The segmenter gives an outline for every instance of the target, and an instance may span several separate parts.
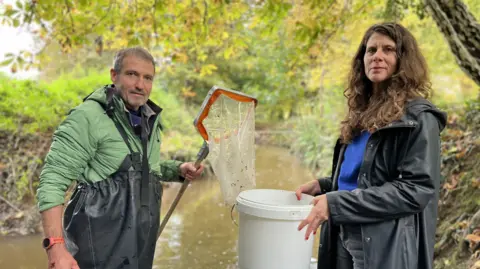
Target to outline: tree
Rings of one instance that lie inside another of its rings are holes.
[[[15,55],[8,55],[4,63],[15,69],[21,69],[33,64],[43,69],[68,71],[75,63],[83,68],[90,65],[105,66],[113,51],[126,46],[141,45],[151,50],[159,63],[159,77],[162,89],[171,89],[190,102],[198,103],[211,86],[217,84],[251,93],[264,100],[259,109],[271,118],[286,118],[299,113],[307,113],[322,99],[321,105],[333,103],[332,99],[341,99],[351,59],[364,31],[372,24],[384,20],[387,14],[390,20],[401,21],[402,13],[412,7],[420,17],[425,14],[423,0],[374,0],[370,1],[300,0],[193,0],[189,1],[167,0],[148,0],[126,1],[105,0],[23,1],[17,0],[16,4],[0,7],[0,23],[16,26],[33,24],[32,33],[47,46],[36,55],[28,51]],[[450,81],[456,80],[459,72],[444,42],[430,42],[440,36],[440,32],[430,33],[430,28],[435,25],[430,19],[421,25],[416,15],[406,14],[406,26],[421,28],[422,33],[417,29],[416,36],[431,38],[420,43],[427,48],[427,57],[431,62],[441,60],[443,64],[434,64],[435,75],[441,77],[450,76]],[[453,75],[446,68],[454,69]],[[444,84],[443,88],[455,88]],[[467,3],[477,0],[463,0]]]
[[[455,56],[458,64],[465,73],[480,86],[480,25],[472,14],[461,0],[425,0],[425,4],[428,8],[429,12],[443,34],[449,45],[452,52]]]

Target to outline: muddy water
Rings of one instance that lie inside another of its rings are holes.
[[[210,269],[225,269],[236,268],[237,258],[236,248],[238,229],[232,221],[229,208],[222,205],[222,199],[219,185],[215,178],[198,181],[191,185],[182,198],[159,240],[157,246],[154,269],[185,269],[189,268]],[[257,188],[269,188],[289,190],[295,189],[299,184],[312,179],[310,173],[303,168],[298,160],[283,149],[262,146],[256,150],[256,178]],[[0,238],[0,269],[35,269],[46,268],[46,256],[40,245],[41,235],[24,237],[8,238]],[[166,213],[180,186],[176,185],[164,190],[162,215]],[[316,255],[316,245],[318,245],[318,232],[312,256]],[[234,213],[234,218],[239,216]]]

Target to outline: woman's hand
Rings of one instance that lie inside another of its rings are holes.
[[[296,195],[298,200],[302,199],[301,198],[301,194],[303,193],[314,196],[316,194],[320,193],[321,191],[321,189],[318,180],[313,180],[311,181],[300,186],[299,186],[295,192]]]
[[[311,211],[308,217],[302,221],[298,227],[299,232],[303,228],[308,225],[305,236],[305,240],[309,240],[308,239],[311,233],[315,234],[318,227],[322,223],[328,219],[329,215],[329,211],[327,199],[326,195],[321,195],[314,198],[312,202],[314,206]]]

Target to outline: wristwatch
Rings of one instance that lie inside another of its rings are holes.
[[[65,243],[64,242],[64,238],[60,237],[51,237],[47,238],[44,238],[42,242],[42,244],[43,248],[47,250],[53,246],[55,244]]]

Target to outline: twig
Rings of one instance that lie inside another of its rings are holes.
[[[469,225],[466,231],[469,233],[472,233],[476,228],[480,227],[480,208],[471,218],[469,224]]]
[[[204,5],[205,9],[203,21],[204,26],[208,25],[207,24],[208,14],[208,5],[206,0],[204,0]]]
[[[26,23],[29,27],[31,23],[35,13],[35,8],[37,3],[36,1],[32,1],[30,5],[30,11],[25,17],[25,19],[21,26],[22,29],[25,25]]]
[[[339,20],[334,30],[326,35],[323,39],[322,41],[322,45],[328,48],[328,42],[331,37],[335,35],[340,28],[341,27],[345,25],[346,19],[344,20]],[[353,14],[357,14],[361,12],[368,4],[368,1],[365,1],[363,5],[356,10]],[[345,12],[348,11],[348,7],[344,7],[341,12],[340,18],[345,17]]]
[[[30,193],[33,197],[35,194],[33,188],[33,178],[35,174],[35,172],[38,166],[38,163],[35,159],[33,165],[30,166],[28,171],[30,171],[30,174],[28,178],[29,180],[29,187]]]
[[[456,229],[457,228],[453,225],[452,225],[446,230],[441,238],[437,244],[435,244],[434,250],[435,256],[439,255],[452,241],[453,240],[453,236],[452,236]]]
[[[95,27],[112,13],[110,12],[113,5],[117,3],[114,1],[109,1],[109,4],[108,8],[103,16],[93,23],[92,23],[90,28],[86,29],[81,33],[78,35],[83,36],[89,34],[93,32]],[[66,26],[58,31],[56,31],[65,35],[69,35],[68,31],[68,26]],[[111,16],[112,18],[115,16]]]
[[[115,1],[109,1],[109,6],[108,8],[105,12],[104,16],[103,16],[98,20],[92,24],[91,29],[85,31],[83,34],[84,35],[89,34],[87,33],[93,32],[94,28],[101,22],[111,14],[110,12],[113,4],[115,4]]]
[[[0,195],[0,200],[2,201],[18,212],[22,212],[22,210],[21,210],[10,202],[5,198],[4,197]]]
[[[21,136],[18,134],[17,133],[15,140],[14,146],[13,149],[17,149],[18,147],[19,141],[20,143]]]
[[[16,174],[14,162],[12,158],[10,157],[8,157],[9,160],[11,164],[12,172],[12,176],[15,181],[16,178]]]
[[[156,41],[155,45],[158,45],[158,33],[157,28],[156,17],[155,13],[156,13],[157,0],[154,1],[152,18],[153,20],[153,28],[155,37],[155,41]]]
[[[68,0],[65,0],[65,4],[67,8],[68,13],[71,25],[72,31],[74,34],[75,32],[75,28],[73,19],[72,14],[71,8],[70,4]]]

